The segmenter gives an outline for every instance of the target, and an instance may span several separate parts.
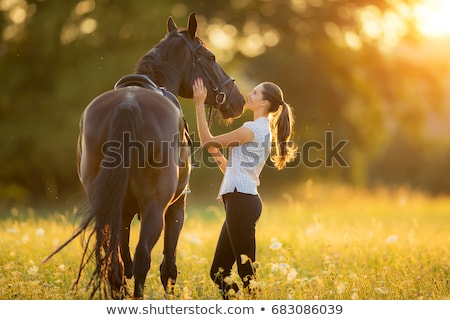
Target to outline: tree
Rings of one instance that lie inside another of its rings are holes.
[[[425,126],[431,116],[445,115],[446,110],[444,100],[448,95],[445,85],[449,72],[445,51],[439,56],[434,52],[432,63],[423,59],[423,48],[414,26],[414,17],[399,14],[417,1],[400,2],[377,0],[289,0],[278,1],[256,0],[220,2],[202,1],[143,1],[102,0],[32,1],[18,0],[0,2],[2,41],[0,45],[0,68],[2,72],[0,98],[0,143],[2,150],[0,161],[0,199],[23,202],[39,197],[50,200],[80,189],[75,168],[75,148],[79,118],[84,108],[95,96],[111,88],[118,78],[133,71],[138,58],[156,44],[165,34],[167,16],[173,15],[182,22],[191,11],[197,11],[199,20],[199,35],[216,54],[218,59],[244,92],[260,81],[269,80],[278,83],[284,90],[286,99],[296,109],[296,140],[300,145],[312,140],[324,143],[325,131],[332,131],[334,141],[349,140],[341,153],[351,168],[325,167],[314,169],[302,166],[275,174],[269,168],[263,172],[264,178],[296,183],[305,178],[341,179],[360,184],[370,184],[375,178],[389,182],[397,172],[390,167],[389,152],[398,142],[399,134],[411,144],[410,150],[424,150],[430,139]],[[413,166],[400,180],[430,189],[449,192],[447,183],[433,183],[436,170],[419,170]],[[425,168],[443,167],[446,152],[436,152],[437,157],[424,157]],[[185,114],[193,130],[195,121],[190,102],[183,100]],[[193,185],[204,183],[203,177],[211,172],[199,170],[193,177]],[[442,139],[429,150],[448,149],[448,142]]]

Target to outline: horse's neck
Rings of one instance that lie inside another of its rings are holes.
[[[165,64],[160,62],[155,56],[155,52],[152,51],[147,54],[141,58],[135,70],[135,74],[143,74],[147,76],[155,83],[160,87],[163,87],[177,96],[178,96],[179,82],[177,76],[170,72]],[[170,74],[170,81],[168,81],[168,74]]]

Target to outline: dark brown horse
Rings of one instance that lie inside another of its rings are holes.
[[[115,297],[125,297],[126,278],[135,278],[134,294],[135,299],[143,297],[145,279],[151,263],[151,252],[164,229],[164,257],[160,267],[160,278],[165,289],[169,291],[177,279],[176,249],[184,218],[186,196],[185,192],[190,176],[190,154],[189,139],[181,109],[173,95],[192,98],[192,85],[195,78],[202,77],[209,91],[206,103],[220,110],[224,119],[239,117],[243,113],[244,98],[232,80],[215,60],[214,54],[205,48],[202,41],[196,36],[197,23],[195,15],[190,14],[187,29],[179,29],[170,17],[168,21],[168,33],[158,44],[141,58],[133,75],[125,77],[116,85],[116,89],[101,94],[88,105],[81,118],[77,157],[78,173],[87,197],[89,208],[80,225],[69,240],[53,253],[50,257],[91,226],[93,231],[88,234],[85,249],[80,266],[78,279],[91,257],[95,260],[95,268],[90,283],[93,288],[91,298],[97,292]],[[137,213],[141,221],[139,240],[132,260],[129,247],[130,223]],[[94,248],[90,252],[90,242]]]

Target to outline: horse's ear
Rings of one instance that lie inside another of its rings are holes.
[[[168,32],[171,33],[178,30],[178,28],[172,17],[169,17],[167,25],[168,29]]]
[[[191,37],[193,39],[196,37],[197,23],[196,17],[194,12],[190,14],[188,22],[188,30]]]

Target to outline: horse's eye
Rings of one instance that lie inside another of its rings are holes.
[[[210,61],[215,62],[216,60],[216,59],[214,55],[211,55],[209,58]]]

